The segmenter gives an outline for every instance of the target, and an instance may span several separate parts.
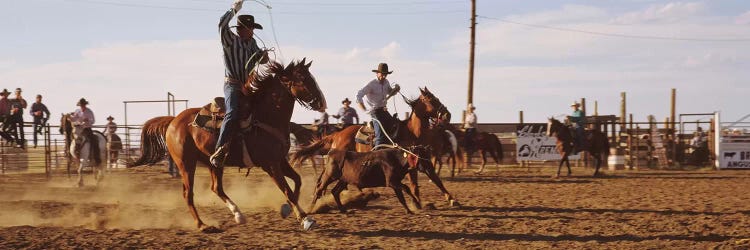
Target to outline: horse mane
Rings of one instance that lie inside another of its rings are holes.
[[[273,81],[275,75],[284,71],[284,66],[277,62],[278,61],[268,62],[268,66],[264,70],[260,71],[255,71],[251,73],[246,84],[242,87],[247,91],[245,92],[251,93],[262,89]]]

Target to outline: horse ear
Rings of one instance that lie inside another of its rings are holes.
[[[291,62],[284,68],[285,72],[286,70],[290,70],[293,66],[293,62]]]
[[[299,65],[305,65],[306,61],[306,57],[302,59],[299,63]]]
[[[305,65],[306,68],[309,69],[312,63],[312,59],[308,64]]]

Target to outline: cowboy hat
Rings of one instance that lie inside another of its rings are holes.
[[[581,105],[577,102],[575,101],[570,105],[571,107],[575,106],[579,106]]]
[[[90,103],[84,98],[81,98],[76,105],[78,106],[82,105],[86,105]]]
[[[467,109],[473,110],[477,108],[471,103],[470,102],[467,106]]]
[[[111,115],[107,117],[106,120],[114,120],[114,116],[113,118]]]
[[[394,71],[389,71],[388,65],[385,63],[380,63],[377,69],[372,70],[372,72],[386,74],[392,74],[393,72]]]
[[[249,28],[258,29],[262,30],[263,28],[260,24],[256,23],[255,23],[253,15],[241,15],[237,17],[237,25],[231,27],[242,27]]]
[[[10,94],[7,89],[3,89],[2,93],[1,91],[0,94],[1,95],[2,95],[6,96]]]
[[[342,102],[342,104],[347,103],[351,104],[351,101],[347,98],[345,98]]]
[[[22,92],[22,89],[21,88],[17,88],[16,87],[15,92]]]

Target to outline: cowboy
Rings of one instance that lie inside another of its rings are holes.
[[[26,100],[22,96],[22,88],[15,88],[15,98],[10,100],[11,104],[10,121],[10,126],[12,126],[16,133],[16,147],[21,148],[25,148],[25,135],[24,130],[23,109],[27,109],[27,104]]]
[[[37,146],[37,134],[43,134],[42,129],[49,119],[50,113],[47,107],[42,102],[42,95],[37,94],[36,98],[36,102],[31,105],[30,113],[33,118],[33,138],[34,148],[38,147]]]
[[[80,108],[75,110],[71,115],[70,119],[74,124],[75,126],[79,126],[83,128],[82,135],[86,137],[90,145],[95,162],[98,164],[101,162],[100,150],[98,145],[99,141],[93,133],[92,127],[95,121],[94,113],[91,109],[87,108],[88,102],[85,98],[81,98],[77,104]]]
[[[388,65],[385,63],[380,63],[377,69],[371,71],[376,73],[376,79],[372,80],[359,90],[356,96],[357,102],[360,108],[365,112],[370,114],[373,121],[373,126],[375,135],[374,142],[374,148],[381,144],[387,143],[384,129],[390,127],[392,118],[386,109],[386,106],[388,98],[396,93],[399,88],[397,84],[392,87],[386,77],[394,72],[388,70]],[[363,97],[367,96],[367,103],[370,107],[370,109],[365,108]]]
[[[585,120],[585,116],[586,116],[584,111],[580,109],[580,104],[574,101],[571,105],[573,109],[572,115],[568,116],[568,120],[572,123],[572,127],[574,131],[573,135],[574,137],[574,149],[572,154],[576,154],[582,146],[583,144]]]
[[[9,117],[10,117],[11,103],[7,98],[10,93],[7,89],[3,89],[0,93],[0,124],[0,137],[11,143],[16,141],[10,133],[6,132],[10,126]]]
[[[103,132],[104,134],[108,139],[109,141],[110,136],[116,132],[117,128],[118,128],[116,123],[113,122],[114,118],[111,115],[106,118],[108,122],[105,127],[105,128]]]
[[[324,110],[319,112],[320,114],[321,115],[319,119],[315,119],[312,125],[316,127],[316,133],[318,137],[322,138],[326,131],[327,127],[329,124],[329,117],[328,113]]]
[[[338,111],[338,114],[332,115],[333,117],[337,119],[341,119],[342,127],[343,128],[345,128],[351,125],[360,123],[359,122],[359,118],[357,113],[355,109],[350,107],[351,101],[347,98],[345,98],[342,102],[343,107]],[[353,123],[354,119],[356,119],[356,123]]]
[[[467,104],[467,108],[463,126],[465,130],[464,146],[469,153],[473,151],[475,136],[476,138],[477,117],[474,111],[477,108],[471,103]]]
[[[220,33],[225,69],[224,91],[226,112],[214,153],[210,158],[211,165],[218,168],[223,164],[228,150],[228,146],[231,139],[239,128],[238,120],[239,99],[242,95],[242,85],[246,82],[249,75],[258,65],[268,62],[267,52],[259,48],[256,41],[253,37],[254,29],[264,29],[260,24],[255,23],[253,15],[240,15],[237,17],[236,34],[231,31],[229,24],[230,20],[239,12],[243,4],[243,0],[235,0],[231,8],[222,16],[218,25]]]

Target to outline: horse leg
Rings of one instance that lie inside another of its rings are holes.
[[[196,172],[196,159],[186,159],[177,157],[179,158],[173,158],[173,160],[180,172],[183,183],[183,196],[186,201],[190,211],[194,219],[199,230],[206,231],[212,229],[206,225],[202,221],[199,216],[196,208],[194,204],[194,191],[193,193],[195,170]],[[183,152],[184,155],[187,152]],[[185,157],[190,157],[188,156],[182,156]]]
[[[219,197],[225,204],[229,208],[230,212],[234,215],[235,222],[239,224],[244,224],[246,221],[245,216],[241,212],[238,207],[228,196],[225,192],[223,188],[223,167],[217,168],[211,167],[209,169],[212,179],[212,184],[211,188],[214,193],[219,196]]]
[[[334,177],[333,179],[330,173],[325,170],[323,170],[323,171],[319,177],[317,183],[315,191],[313,195],[313,198],[310,205],[309,211],[314,211],[315,205],[317,201],[323,194],[328,185],[329,185],[334,181]]]
[[[420,203],[421,205],[421,200],[419,197],[419,191],[417,171],[415,170],[410,170],[406,176],[408,179],[409,183],[409,187],[411,191],[417,199],[419,205]]]
[[[294,212],[298,220],[302,222],[303,230],[309,230],[317,224],[312,218],[308,217],[306,213],[302,210],[298,203],[297,199],[294,197],[298,197],[298,193],[296,194],[291,188],[286,181],[284,173],[286,171],[285,168],[287,168],[293,171],[287,161],[281,160],[280,163],[284,165],[277,166],[281,169],[275,168],[270,168],[273,170],[268,172],[274,182],[284,194],[287,199],[287,205],[292,206]],[[295,186],[302,184],[298,180],[295,182]],[[283,212],[283,205],[282,210]]]
[[[441,171],[442,167],[442,162],[439,163],[441,164],[436,164],[440,161],[437,159],[441,156],[433,156],[433,166],[437,166],[437,174],[439,175]],[[446,165],[448,163],[450,159],[447,159],[446,161]]]
[[[568,168],[568,176],[571,176],[572,175],[572,171],[570,165],[569,159],[567,155],[566,155],[565,159],[567,170]]]
[[[293,197],[293,201],[296,203],[298,202],[301,190],[301,186],[302,184],[300,175],[295,171],[294,170],[288,162],[284,161],[283,160],[281,164],[283,175],[291,179],[294,183]]]
[[[410,190],[407,186],[402,183],[397,183],[401,185],[401,190],[402,190],[408,194],[412,199],[417,209],[422,209],[422,207],[417,198]]]
[[[486,163],[486,152],[484,150],[480,150],[479,152],[482,159],[481,165],[479,170],[475,171],[476,174],[481,174],[483,171],[485,167]]]
[[[394,191],[399,201],[406,210],[407,212],[407,214],[413,214],[413,213],[406,204],[404,195],[401,188],[403,184],[399,183],[395,183],[397,184],[392,184],[390,185],[391,187]]]
[[[601,157],[597,152],[596,154],[592,153],[592,157],[594,158],[595,164],[595,171],[593,175],[594,177],[598,176],[601,162]]]
[[[564,162],[566,161],[567,157],[567,153],[564,153],[561,160],[560,161],[558,166],[558,170],[556,176],[554,177],[560,177],[561,168]]]
[[[82,187],[83,185],[83,176],[82,172],[83,168],[88,166],[88,160],[82,159],[80,159],[79,162],[77,171],[78,175],[77,187]]]
[[[437,174],[431,169],[426,169],[425,173],[432,182],[434,184],[440,189],[445,198],[452,206],[456,205],[457,207],[458,203],[447,190],[444,186],[441,180]],[[414,194],[418,196],[418,193]]]
[[[340,198],[340,193],[346,188],[347,184],[348,183],[342,182],[344,181],[339,180],[336,185],[332,188],[331,193],[338,208],[341,213],[346,213],[346,209],[342,204]]]

